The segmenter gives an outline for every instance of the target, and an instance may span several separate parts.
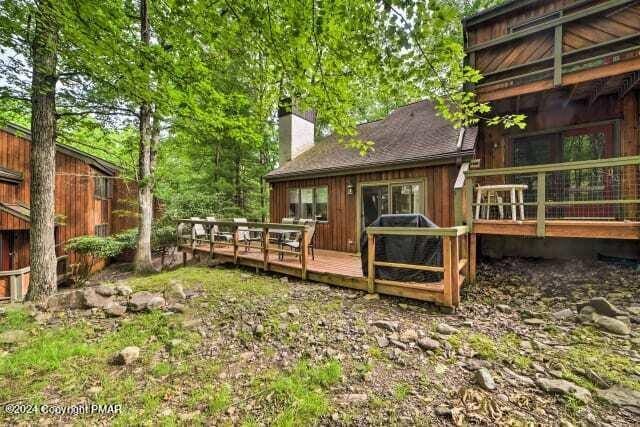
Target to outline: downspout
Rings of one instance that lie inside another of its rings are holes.
[[[457,153],[461,153],[466,129],[465,127],[461,127],[459,134],[457,143],[456,147],[456,151]],[[456,165],[459,166],[462,164],[462,156],[458,155],[456,159]]]

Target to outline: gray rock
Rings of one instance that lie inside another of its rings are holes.
[[[123,349],[116,354],[114,358],[114,363],[121,365],[129,365],[138,359],[140,354],[140,348],[135,346],[130,346]]]
[[[506,379],[515,386],[526,386],[531,387],[535,385],[535,382],[531,378],[518,374],[511,370],[507,368],[503,368],[505,373],[507,374]]]
[[[465,363],[465,367],[469,370],[471,371],[475,371],[482,368],[488,368],[492,366],[491,362],[486,360],[471,358]]]
[[[629,306],[628,308],[627,306],[627,311],[631,314],[635,316],[640,316],[640,306]]]
[[[591,299],[587,302],[580,302],[576,304],[579,312],[582,308],[586,306],[590,306],[599,314],[604,316],[613,317],[627,314],[609,302],[606,298],[600,297],[596,297]]]
[[[300,310],[295,306],[289,306],[287,313],[290,316],[295,317],[300,315]]]
[[[126,285],[118,285],[114,287],[116,288],[115,289],[118,294],[119,295],[123,296],[127,296],[131,295],[133,291],[132,288]]]
[[[378,320],[371,323],[373,326],[390,331],[396,331],[399,327],[399,323],[396,321]]]
[[[440,343],[436,340],[426,337],[417,341],[418,346],[424,350],[435,350],[440,348]]]
[[[129,307],[131,311],[138,312],[162,307],[165,305],[165,301],[162,296],[145,291],[141,291],[143,292],[138,292],[132,295],[129,301]]]
[[[478,385],[484,389],[490,391],[495,389],[496,385],[491,374],[487,368],[481,368],[476,371],[475,376],[475,380]]]
[[[262,337],[264,335],[265,329],[263,325],[261,324],[256,324],[253,330],[254,335],[258,337]]]
[[[543,390],[548,393],[563,394],[571,395],[583,402],[586,403],[590,400],[591,394],[588,390],[568,381],[561,379],[541,378],[536,379],[536,384]]]
[[[24,342],[28,339],[29,335],[26,331],[22,330],[7,330],[7,331],[0,333],[0,344],[11,344],[9,345],[18,344]]]
[[[503,304],[498,304],[496,307],[498,310],[499,311],[503,313],[511,313],[512,311],[511,307],[509,305]]]
[[[640,408],[640,392],[617,385],[605,390],[597,390],[596,393],[597,397],[611,404],[619,406],[628,406]]]
[[[438,405],[434,410],[434,411],[437,416],[444,417],[451,416],[452,414],[452,410],[448,407],[445,405]]]
[[[542,319],[536,318],[526,318],[528,319],[524,319],[524,323],[531,326],[541,326],[546,324],[546,321]]]
[[[167,306],[167,310],[168,310],[175,313],[185,313],[189,310],[188,309],[186,305],[178,302],[175,302]]]
[[[384,336],[377,336],[376,339],[379,346],[379,347],[384,348],[388,346],[389,344],[389,340],[386,336],[382,335]]]
[[[101,285],[94,287],[95,292],[102,296],[106,297],[110,297],[117,294],[117,292],[114,287],[104,285]]]
[[[103,309],[114,302],[111,297],[106,297],[98,293],[95,288],[89,288],[84,290],[84,299],[85,307],[92,308],[99,308]]]
[[[458,333],[458,329],[449,325],[445,323],[441,323],[437,325],[436,330],[439,334],[448,335],[450,335]]]
[[[164,296],[166,301],[170,302],[180,302],[185,301],[186,297],[182,284],[176,281],[172,281],[169,288],[165,292]]]
[[[407,350],[408,348],[407,344],[406,344],[401,341],[393,339],[389,339],[389,342],[398,348],[402,350]]]
[[[360,403],[364,403],[368,401],[368,397],[367,394],[361,393],[351,393],[349,394],[344,394],[340,396],[339,395],[339,400],[342,405],[347,405]]]
[[[407,343],[416,341],[418,339],[418,335],[416,331],[413,329],[408,329],[401,332],[400,337],[400,341]]]
[[[368,293],[362,298],[365,300],[369,301],[378,300],[380,299],[380,295],[377,293]]]
[[[554,312],[552,315],[556,320],[568,320],[574,317],[574,312],[569,308],[565,308],[565,309]]]
[[[594,315],[593,319],[595,324],[600,328],[604,330],[615,334],[622,335],[628,335],[631,331],[629,325],[617,319],[611,317],[598,315]]]
[[[45,305],[46,310],[51,311],[60,311],[80,309],[85,308],[84,290],[78,289],[69,291],[63,292],[59,292],[47,298]]]
[[[108,305],[104,308],[104,312],[108,315],[114,317],[119,317],[123,316],[126,312],[126,306],[123,305],[115,302],[112,302],[112,303]]]

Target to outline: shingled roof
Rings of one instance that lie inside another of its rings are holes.
[[[430,101],[422,100],[399,108],[383,119],[358,125],[356,138],[375,143],[374,150],[361,157],[358,151],[344,146],[334,134],[317,140],[314,146],[297,157],[267,174],[266,179],[271,180],[318,175],[326,175],[339,174],[347,172],[413,164],[441,159],[472,155],[477,135],[477,128],[468,128],[463,131],[462,144],[458,147],[461,130],[455,128],[448,122],[437,115],[433,105]]]

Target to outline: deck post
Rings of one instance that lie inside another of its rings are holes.
[[[450,236],[442,236],[443,252],[443,266],[444,270],[443,277],[443,302],[445,305],[450,307],[453,306],[452,285],[452,249],[452,242]]]
[[[465,195],[464,200],[465,198],[466,207],[465,211],[466,219],[466,224],[470,233],[473,229],[473,217],[474,219],[473,212],[473,186],[474,180],[472,177],[468,177],[465,181],[464,187]]]
[[[468,261],[469,273],[469,282],[475,282],[476,278],[477,258],[476,234],[471,232],[468,236],[469,246],[469,257]]]
[[[238,258],[238,241],[239,233],[238,228],[240,228],[236,225],[234,226],[233,237],[233,248],[234,264],[237,264]]]
[[[451,247],[451,268],[450,272],[451,282],[451,290],[452,306],[457,307],[460,302],[460,285],[459,281],[460,277],[459,266],[459,236],[454,237],[449,237],[452,244]]]
[[[307,263],[308,255],[307,257],[308,245],[308,233],[307,228],[305,225],[301,233],[300,240],[301,238],[300,245],[301,275],[303,280],[307,280]]]
[[[371,293],[375,293],[375,266],[376,244],[376,235],[367,233],[368,245],[368,292]]]
[[[268,227],[264,226],[266,227],[263,227],[262,239],[263,259],[263,263],[264,271],[269,271],[269,234]]]
[[[215,225],[213,224],[212,223],[209,231],[210,247],[210,252],[209,257],[211,261],[214,257],[214,229]]]
[[[539,172],[537,176],[537,204],[536,227],[536,235],[539,237],[545,237],[546,232],[545,228],[546,214],[545,208],[546,194],[546,176],[545,172]]]
[[[187,265],[187,253],[185,249],[183,247],[182,253],[183,263],[183,267],[186,267]]]

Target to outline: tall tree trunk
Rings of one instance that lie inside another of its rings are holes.
[[[140,142],[139,146],[138,183],[139,218],[137,249],[134,261],[135,271],[139,273],[146,273],[154,271],[152,263],[151,250],[151,232],[153,217],[153,193],[152,168],[153,158],[151,120],[152,110],[150,102],[143,102],[140,107],[139,114],[139,124]],[[143,45],[148,46],[150,42],[150,32],[147,5],[147,0],[140,0],[140,36]]]
[[[51,0],[38,0],[35,18],[35,28],[31,49],[33,67],[32,78],[31,159],[30,208],[31,212],[30,235],[30,259],[31,267],[29,288],[26,298],[31,301],[40,302],[56,291],[56,260],[54,231],[55,209],[55,195],[56,107],[55,93],[57,80],[58,25]]]

